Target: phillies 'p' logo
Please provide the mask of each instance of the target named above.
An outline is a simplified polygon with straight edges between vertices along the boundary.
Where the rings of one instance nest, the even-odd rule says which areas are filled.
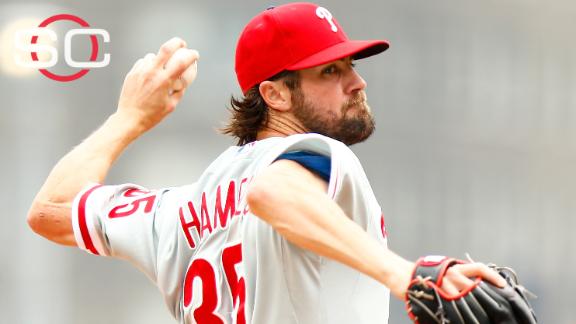
[[[318,7],[316,10],[316,14],[319,18],[324,19],[329,23],[333,32],[337,32],[339,30],[338,29],[333,20],[333,16],[332,15],[326,8],[322,7]]]

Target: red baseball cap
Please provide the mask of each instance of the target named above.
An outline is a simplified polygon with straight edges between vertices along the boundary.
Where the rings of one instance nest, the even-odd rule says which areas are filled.
[[[350,40],[344,32],[340,25],[328,10],[315,4],[309,3],[291,3],[270,8],[253,18],[245,27],[238,41],[236,51],[235,70],[241,89],[245,93],[254,86],[285,70],[298,70],[313,67],[346,57],[351,56],[355,59],[365,58],[382,52],[390,46],[386,40]]]

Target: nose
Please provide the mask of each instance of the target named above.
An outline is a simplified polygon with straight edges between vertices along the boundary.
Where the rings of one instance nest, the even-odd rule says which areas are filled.
[[[346,93],[354,93],[365,89],[367,85],[366,81],[362,78],[356,70],[352,69],[351,68],[350,78],[349,82],[347,86]]]

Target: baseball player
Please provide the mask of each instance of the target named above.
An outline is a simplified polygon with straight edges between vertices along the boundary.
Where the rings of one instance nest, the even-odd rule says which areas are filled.
[[[389,44],[382,40],[358,41],[349,39],[328,9],[309,3],[293,3],[265,10],[248,23],[238,40],[235,70],[244,96],[232,99],[232,117],[224,132],[237,137],[238,145],[226,149],[194,183],[180,187],[150,190],[134,184],[102,185],[113,163],[126,147],[173,112],[186,90],[174,88],[174,82],[199,59],[197,53],[182,57],[177,64],[169,64],[172,55],[187,44],[177,37],[163,44],[157,54],[149,54],[137,61],[125,79],[117,110],[100,128],[58,162],[35,198],[29,211],[28,222],[34,231],[54,242],[82,248],[92,254],[125,259],[141,270],[158,286],[173,316],[182,323],[387,323],[389,294],[405,299],[416,264],[400,257],[388,249],[384,218],[360,162],[347,146],[363,141],[373,132],[374,124],[364,90],[367,84],[354,69],[354,61],[383,52]],[[506,280],[481,263],[457,263],[443,269],[443,282],[437,282],[446,295],[457,295],[472,288],[481,278],[497,287],[506,287]]]

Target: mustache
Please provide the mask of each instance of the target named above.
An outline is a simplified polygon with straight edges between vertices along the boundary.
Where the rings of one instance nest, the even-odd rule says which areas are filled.
[[[364,91],[360,91],[345,103],[345,107],[349,108],[357,105],[366,102],[366,95]]]

